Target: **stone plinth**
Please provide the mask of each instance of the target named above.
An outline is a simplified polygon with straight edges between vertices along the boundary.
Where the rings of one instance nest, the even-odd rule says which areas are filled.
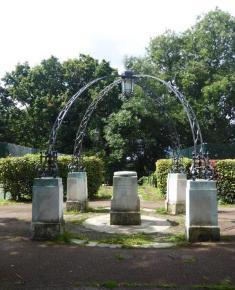
[[[218,226],[218,215],[217,196],[216,181],[196,180],[197,181],[187,180],[186,197],[186,232],[187,240],[191,242],[202,241],[207,241],[211,240],[216,241],[220,239],[220,229]]]
[[[113,225],[137,225],[141,224],[140,211],[140,202],[138,194],[137,177],[137,173],[130,171],[122,171],[114,173],[113,182],[113,196],[111,201],[110,224]]]
[[[33,191],[32,210],[32,239],[38,240],[42,240],[53,239],[63,231],[63,223],[64,225],[63,216],[63,187],[61,178],[55,178],[50,177],[46,178],[38,178],[34,179]]]
[[[187,180],[186,175],[181,173],[170,173],[168,174],[167,183],[167,198],[165,204],[166,209],[170,214],[174,214],[174,215],[182,213],[185,213],[186,192],[186,188]]]
[[[67,183],[67,197],[66,208],[69,212],[71,210],[80,211],[86,211],[86,210],[88,206],[88,197],[87,180],[87,176],[86,172],[73,172],[68,174]]]

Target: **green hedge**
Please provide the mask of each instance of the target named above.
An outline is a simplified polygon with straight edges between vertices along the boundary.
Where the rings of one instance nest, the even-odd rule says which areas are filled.
[[[214,166],[216,179],[217,181],[218,198],[221,202],[230,203],[235,203],[235,160],[230,159],[226,160],[220,160],[212,162],[212,166]],[[156,170],[157,186],[160,192],[163,196],[166,194],[167,186],[167,176],[170,171],[170,169],[172,162],[170,159],[161,159],[156,162]],[[183,163],[186,169],[187,177],[188,179],[190,176],[189,170],[191,165],[191,160],[183,157]]]
[[[26,197],[30,198],[32,193],[33,181],[38,175],[38,170],[40,166],[40,159],[39,155],[26,155],[22,157],[8,157],[0,159],[0,182],[3,186],[4,192],[10,192],[13,199],[15,200],[19,200]],[[93,198],[97,193],[100,186],[103,182],[104,178],[104,166],[102,160],[95,156],[83,157],[83,164],[86,169],[88,181],[88,194],[89,198]],[[68,171],[68,165],[71,161],[71,156],[59,156],[58,158],[59,176],[63,178],[64,192],[66,192],[66,182]]]
[[[167,187],[167,178],[168,174],[170,171],[172,163],[172,160],[170,159],[161,159],[156,162],[156,170],[157,188],[159,189],[159,193],[163,196],[166,195]],[[186,174],[189,175],[189,169],[191,165],[191,160],[187,158],[183,158],[182,161],[184,168],[185,166]]]
[[[235,203],[235,160],[233,159],[228,159],[224,160],[220,160],[215,163],[215,169],[217,181],[217,186],[219,198],[221,202],[230,203]]]

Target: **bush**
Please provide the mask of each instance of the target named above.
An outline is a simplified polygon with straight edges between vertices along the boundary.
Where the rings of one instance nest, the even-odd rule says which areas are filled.
[[[217,161],[215,165],[215,169],[217,180],[218,197],[221,202],[228,203],[235,203],[235,160],[229,159],[225,160],[223,160]]]
[[[161,159],[156,162],[156,177],[157,181],[156,181],[159,192],[162,196],[164,196],[166,195],[167,187],[167,178],[168,174],[170,171],[172,163],[172,160],[170,159]],[[183,158],[182,161],[183,165],[185,168],[186,174],[188,178],[189,176],[189,169],[191,165],[191,160],[187,158]]]
[[[225,160],[212,161],[211,164],[215,170],[215,175],[217,182],[218,198],[221,202],[228,203],[235,203],[235,160],[229,159]],[[170,169],[172,162],[170,159],[161,159],[156,162],[156,170],[157,186],[161,195],[165,196],[167,189],[167,176],[170,171]],[[186,170],[187,178],[189,178],[190,174],[189,170],[191,165],[191,160],[183,157],[183,163]]]
[[[38,175],[38,170],[40,166],[40,159],[39,155],[26,155],[22,157],[8,157],[0,159],[0,182],[3,186],[4,192],[11,192],[12,199],[17,200],[24,198],[31,198],[34,177],[35,179]],[[88,181],[88,194],[89,198],[93,198],[97,193],[99,188],[103,181],[104,173],[104,166],[102,160],[94,156],[85,157],[83,159],[83,164],[86,169]],[[68,171],[68,165],[71,161],[71,156],[59,156],[58,158],[59,176],[62,177],[64,188],[64,192],[66,192],[66,182]]]

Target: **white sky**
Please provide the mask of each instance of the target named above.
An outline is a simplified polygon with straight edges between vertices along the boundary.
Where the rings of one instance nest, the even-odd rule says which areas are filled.
[[[8,71],[12,71],[17,63],[28,61],[31,66],[38,64],[42,60],[53,55],[62,60],[78,57],[80,53],[88,54],[97,59],[105,59],[121,72],[123,68],[122,63],[124,55],[131,55],[138,56],[143,55],[151,37],[161,34],[168,28],[177,32],[183,31],[194,24],[197,16],[212,10],[217,7],[235,16],[235,0],[229,0],[0,0],[0,78]]]

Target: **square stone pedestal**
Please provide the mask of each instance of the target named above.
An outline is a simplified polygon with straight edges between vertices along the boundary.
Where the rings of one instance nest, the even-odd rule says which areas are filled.
[[[122,171],[114,173],[113,182],[113,196],[111,201],[110,224],[113,225],[141,225],[140,206],[140,202],[138,194],[137,181],[137,173],[130,171]]]
[[[55,178],[50,177],[46,178],[38,178],[34,179],[33,191],[32,210],[32,222],[31,226],[32,232],[32,239],[39,240],[48,240],[53,239],[61,233],[63,232],[63,227],[64,223],[63,218],[63,187],[61,178]]]
[[[87,176],[86,172],[73,172],[68,174],[67,183],[67,196],[66,209],[69,211],[73,210],[76,211],[86,211],[88,207],[88,197],[87,180]]]
[[[168,213],[175,215],[185,213],[186,192],[186,188],[187,180],[186,175],[181,173],[170,173],[168,174],[167,183],[167,197],[165,203],[165,207]]]
[[[218,241],[220,238],[220,229],[218,226],[218,215],[217,196],[216,181],[198,180],[190,180],[187,181],[186,196],[186,232],[187,240],[191,242],[204,241]]]

